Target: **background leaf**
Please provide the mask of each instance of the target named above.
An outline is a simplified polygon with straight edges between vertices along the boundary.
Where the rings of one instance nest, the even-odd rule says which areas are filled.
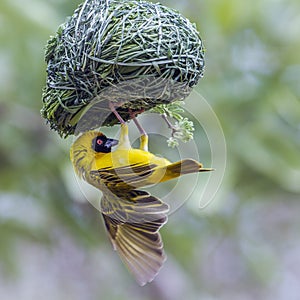
[[[206,74],[196,89],[208,101],[221,122],[228,149],[227,168],[223,183],[213,202],[203,210],[199,209],[199,193],[195,192],[186,204],[170,216],[168,224],[162,230],[168,259],[162,271],[153,283],[143,288],[137,286],[112,250],[101,223],[98,211],[87,201],[78,187],[70,164],[68,151],[72,140],[61,140],[56,133],[51,131],[40,116],[42,88],[45,82],[44,44],[68,15],[72,14],[79,1],[13,0],[1,0],[0,5],[0,239],[0,299],[164,299],[296,299],[299,294],[300,244],[299,239],[300,183],[300,90],[299,86],[300,70],[299,58],[300,38],[300,2],[296,0],[255,0],[251,2],[232,0],[212,0],[162,1],[162,3],[178,10],[195,22],[206,47]],[[151,150],[171,158],[175,156],[158,136],[150,139]],[[186,99],[196,119],[203,113],[195,98]],[[195,140],[205,146],[208,142],[203,137],[203,131],[195,122]],[[156,195],[168,193],[173,183],[160,185]],[[146,128],[159,126],[152,120],[146,122]],[[171,201],[180,201],[179,191]],[[98,201],[99,194],[95,192],[94,200]]]

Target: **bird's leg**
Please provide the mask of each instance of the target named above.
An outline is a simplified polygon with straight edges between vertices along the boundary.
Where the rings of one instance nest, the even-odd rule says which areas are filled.
[[[114,114],[121,124],[125,124],[125,122],[118,112],[117,111],[115,107],[118,106],[112,102],[109,102],[109,107],[113,114]]]
[[[130,108],[129,110],[130,118],[133,119],[133,120],[141,135],[140,138],[140,149],[148,152],[148,136],[146,132],[139,122],[138,121],[136,117],[136,114],[144,111],[144,109],[141,110],[137,112],[133,112]]]
[[[144,112],[144,109],[143,109],[133,112],[132,109],[129,108],[130,119],[131,118],[133,120],[141,135],[147,135],[147,133],[146,132],[138,121],[136,117],[137,114],[140,113]]]
[[[140,137],[140,149],[144,151],[148,152],[148,135],[146,134],[142,135]]]
[[[109,102],[109,106],[111,110],[114,114],[121,124],[121,129],[120,136],[119,140],[118,149],[130,149],[131,147],[131,146],[128,134],[128,126],[121,116],[120,115],[115,108],[115,104],[111,102]]]

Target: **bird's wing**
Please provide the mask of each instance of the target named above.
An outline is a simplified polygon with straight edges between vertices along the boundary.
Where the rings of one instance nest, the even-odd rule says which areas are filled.
[[[185,174],[201,172],[214,171],[210,168],[203,168],[202,164],[192,159],[186,159],[164,166],[160,166],[156,164],[135,164],[114,168],[109,167],[96,170],[90,171],[90,177],[96,186],[98,187],[104,184],[107,187],[112,190],[128,190],[143,187],[148,185],[173,179]]]
[[[134,164],[136,165],[131,165],[114,168],[108,167],[110,168],[102,168],[98,170],[94,170],[90,171],[90,178],[94,181],[99,184],[105,184],[109,189],[114,190],[127,189],[131,189],[148,185],[147,179],[150,177],[158,166],[159,165],[153,164]]]
[[[153,280],[165,260],[165,255],[163,249],[163,245],[159,231],[160,227],[167,221],[167,213],[169,209],[168,205],[164,203],[156,197],[151,196],[148,192],[139,190],[131,190],[126,193],[117,195],[108,190],[103,193],[103,197],[101,203],[101,208],[104,221],[114,248],[118,253],[122,260],[134,276],[139,284],[143,285]]]

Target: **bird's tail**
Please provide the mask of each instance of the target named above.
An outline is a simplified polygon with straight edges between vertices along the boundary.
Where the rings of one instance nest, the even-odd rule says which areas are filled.
[[[166,167],[165,180],[163,180],[163,181],[178,177],[185,174],[195,173],[200,172],[205,172],[212,171],[215,169],[209,168],[203,168],[203,165],[195,160],[191,159],[185,159],[171,164]]]
[[[144,191],[135,190],[131,190],[124,195],[120,195],[118,201],[113,203],[115,207],[112,206],[112,201],[105,196],[102,200],[102,213],[104,221],[114,248],[118,253],[124,263],[134,276],[137,282],[142,285],[153,280],[166,259],[163,248],[163,244],[159,232],[160,227],[167,221],[167,213],[169,209],[168,205]]]

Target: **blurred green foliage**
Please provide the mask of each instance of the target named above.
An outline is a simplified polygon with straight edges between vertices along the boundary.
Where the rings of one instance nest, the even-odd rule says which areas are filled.
[[[197,24],[206,48],[206,72],[197,89],[209,102],[222,124],[228,148],[227,168],[224,180],[215,200],[203,210],[198,209],[198,199],[195,195],[180,209],[170,216],[169,222],[162,230],[166,251],[169,258],[161,273],[153,283],[140,289],[125,270],[112,250],[103,230],[98,211],[87,202],[81,192],[71,185],[73,175],[68,156],[68,150],[72,140],[62,140],[46,126],[40,116],[41,90],[45,82],[44,46],[48,38],[75,8],[80,1],[52,0],[1,0],[0,5],[0,195],[0,299],[148,299],[298,299],[300,275],[299,243],[300,145],[300,61],[299,57],[300,41],[300,2],[296,0],[255,0],[251,2],[232,0],[212,0],[162,1],[162,3],[179,10]],[[201,106],[192,103],[194,116],[200,115]],[[158,153],[161,145],[151,145]],[[166,184],[161,190],[170,188]]]

